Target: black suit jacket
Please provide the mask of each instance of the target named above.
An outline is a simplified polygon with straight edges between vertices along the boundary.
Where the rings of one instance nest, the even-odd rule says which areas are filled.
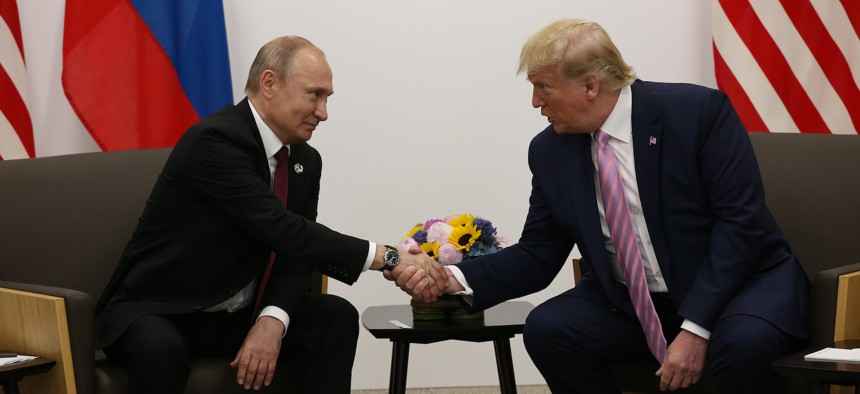
[[[353,283],[361,272],[368,252],[368,242],[338,233],[315,222],[322,162],[319,153],[306,143],[291,145],[290,165],[301,164],[304,170],[300,173],[290,168],[287,210],[271,190],[269,165],[247,98],[235,106],[229,106],[191,127],[175,146],[151,193],[137,227],[121,257],[113,276],[96,306],[99,346],[104,347],[111,343],[136,319],[147,314],[179,314],[204,310],[230,298],[262,273],[273,249],[279,255],[262,303],[280,307],[288,313],[294,311],[307,288],[307,280],[313,269],[348,284]]]

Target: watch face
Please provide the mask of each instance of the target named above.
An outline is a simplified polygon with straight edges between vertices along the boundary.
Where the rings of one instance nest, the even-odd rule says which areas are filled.
[[[384,269],[393,269],[399,262],[399,255],[396,249],[390,248],[386,250],[386,251],[383,257],[384,263]]]

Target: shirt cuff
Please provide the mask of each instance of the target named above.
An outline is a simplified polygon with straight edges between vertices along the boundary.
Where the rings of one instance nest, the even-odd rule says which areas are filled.
[[[282,337],[285,337],[290,320],[289,316],[285,311],[278,307],[274,306],[265,306],[262,310],[257,318],[258,321],[260,317],[267,316],[274,317],[283,323],[284,327],[284,331]]]
[[[447,265],[446,267],[454,277],[455,280],[463,286],[464,290],[450,294],[454,295],[458,295],[462,296],[463,300],[470,305],[473,305],[474,296],[474,291],[470,288],[466,279],[464,275],[461,270],[454,265]]]
[[[685,319],[681,326],[681,329],[691,332],[693,334],[703,338],[709,341],[711,334],[711,332],[705,329],[693,322]]]
[[[364,266],[362,270],[362,273],[368,270],[372,264],[374,259],[376,250],[376,246],[377,246],[375,242],[368,241],[369,243],[369,247],[368,252]]]

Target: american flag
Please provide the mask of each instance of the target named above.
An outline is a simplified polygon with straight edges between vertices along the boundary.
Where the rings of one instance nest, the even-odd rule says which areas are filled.
[[[749,131],[855,134],[860,133],[860,41],[860,0],[714,0],[712,18],[715,70],[718,87],[728,94],[742,121]]]
[[[17,5],[15,0],[0,0],[0,160],[34,157],[35,153],[32,123],[27,106],[28,99],[25,60]]]

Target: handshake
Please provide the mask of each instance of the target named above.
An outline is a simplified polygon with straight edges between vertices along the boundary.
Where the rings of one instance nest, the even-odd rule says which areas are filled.
[[[399,261],[390,269],[383,270],[384,277],[390,281],[394,281],[397,286],[415,299],[427,302],[435,301],[439,295],[465,290],[461,284],[455,280],[452,274],[437,261],[424,252],[417,246],[413,246],[406,252],[400,250],[397,257]],[[385,256],[386,252],[393,253],[382,246],[378,244],[376,261],[381,256]],[[381,266],[389,266],[388,260]],[[377,262],[373,261],[375,267]]]

